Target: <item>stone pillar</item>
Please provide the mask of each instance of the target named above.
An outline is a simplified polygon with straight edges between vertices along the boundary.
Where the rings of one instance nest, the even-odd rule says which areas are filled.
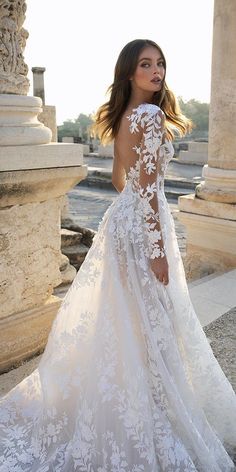
[[[214,21],[212,61],[211,98],[210,106],[209,129],[208,164],[203,167],[203,176],[206,180],[197,186],[195,195],[184,196],[179,198],[179,218],[187,226],[187,254],[185,262],[186,272],[191,279],[219,270],[226,270],[236,266],[236,131],[236,60],[236,39],[235,35],[236,25],[236,0],[215,0],[214,9]]]
[[[236,96],[236,61],[231,58],[236,58],[236,4],[235,0],[228,0],[225,2],[222,0],[215,0],[214,17],[213,49],[212,54],[212,71],[211,96],[209,122],[209,149],[208,166],[205,166],[204,171],[205,183],[201,184],[197,189],[197,196],[203,199],[231,203],[236,203]]]
[[[51,142],[57,142],[57,131],[56,114],[56,110],[55,106],[46,105],[45,102],[44,74],[46,69],[43,67],[32,67],[33,77],[33,90],[34,96],[41,98],[43,106],[42,107],[42,111],[38,117],[39,121],[43,123],[47,127],[51,129],[52,135]]]
[[[43,105],[45,105],[45,99],[44,80],[44,73],[46,69],[43,67],[34,67],[32,68],[33,76],[33,92],[34,96],[37,96],[41,98],[42,100]]]
[[[209,153],[208,166],[212,168],[216,168],[232,170],[236,170],[236,155],[235,151],[236,145],[236,86],[236,61],[232,59],[236,57],[236,4],[235,0],[215,0],[214,11],[214,26],[213,39],[212,62],[212,70],[211,93],[209,124]]]
[[[22,0],[0,0],[0,161],[0,211],[1,215],[0,240],[0,372],[6,371],[44,348],[52,322],[61,304],[61,299],[53,295],[54,288],[61,284],[62,280],[61,268],[62,264],[61,243],[61,206],[65,194],[87,175],[87,170],[83,163],[83,146],[76,144],[65,144],[51,143],[51,130],[38,121],[38,116],[42,111],[42,101],[40,97],[26,96],[28,90],[29,82],[26,76],[28,68],[24,63],[22,52],[27,34],[22,27],[27,4]]]

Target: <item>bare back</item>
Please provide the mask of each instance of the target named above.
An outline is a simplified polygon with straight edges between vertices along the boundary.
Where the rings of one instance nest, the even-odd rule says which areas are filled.
[[[130,131],[130,122],[127,117],[132,113],[132,109],[128,109],[124,113],[121,121],[119,130],[114,142],[114,149],[115,159],[117,159],[124,169],[126,176],[128,175],[130,168],[135,166],[135,162],[136,162],[138,158],[137,153],[133,148],[140,145],[140,143],[142,136],[142,132],[141,130],[133,135]]]

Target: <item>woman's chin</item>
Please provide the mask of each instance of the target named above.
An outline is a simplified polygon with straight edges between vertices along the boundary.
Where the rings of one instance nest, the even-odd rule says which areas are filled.
[[[152,90],[156,91],[160,91],[162,87],[162,84],[153,84],[153,86]]]

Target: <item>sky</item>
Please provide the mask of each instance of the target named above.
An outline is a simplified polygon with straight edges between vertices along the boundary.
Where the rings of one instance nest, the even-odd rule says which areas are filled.
[[[31,83],[29,95],[33,95],[33,81],[31,68],[37,66],[46,68],[44,75],[46,105],[56,105],[57,125],[68,119],[74,120],[81,113],[94,113],[107,98],[106,92],[113,79],[115,63],[121,50],[127,42],[139,38],[154,40],[163,50],[167,62],[166,83],[173,90],[176,96],[181,96],[185,101],[194,98],[202,102],[210,102],[210,82],[214,0],[118,0],[114,1],[110,0],[27,0],[26,20],[23,26],[30,32],[24,53],[25,61],[29,68],[28,76]]]

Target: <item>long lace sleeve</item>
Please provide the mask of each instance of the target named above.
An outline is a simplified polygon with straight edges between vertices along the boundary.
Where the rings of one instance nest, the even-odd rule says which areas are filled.
[[[148,108],[134,116],[136,118],[130,128],[132,132],[138,131],[138,124],[143,128],[142,140],[139,147],[134,148],[139,155],[139,178],[137,184],[137,189],[141,198],[141,203],[143,214],[149,237],[151,251],[150,258],[153,259],[165,256],[159,215],[158,196],[159,183],[163,180],[163,150],[161,146],[163,139],[165,115],[161,109],[155,105],[148,105]]]

